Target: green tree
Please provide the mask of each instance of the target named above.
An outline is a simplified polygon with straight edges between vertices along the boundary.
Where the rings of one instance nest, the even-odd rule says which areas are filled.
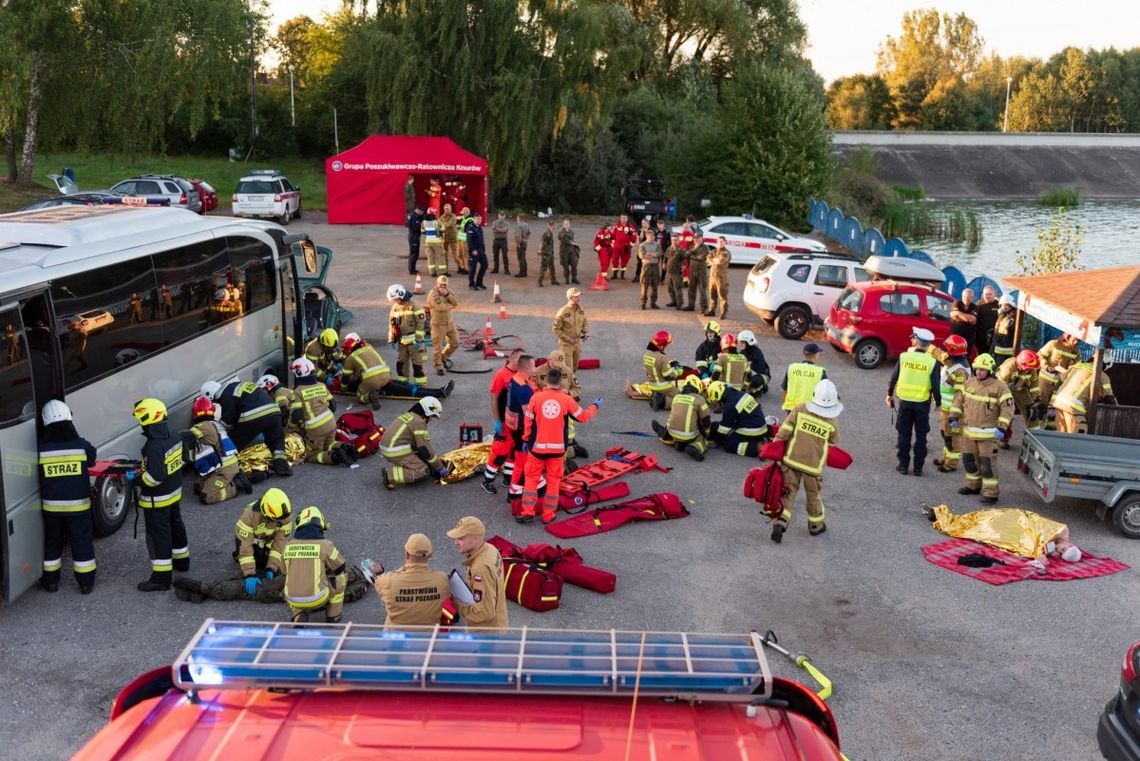
[[[1061,209],[1051,215],[1049,226],[1038,231],[1038,244],[1027,257],[1019,251],[1015,253],[1015,265],[1019,274],[1028,275],[1038,275],[1082,269],[1079,260],[1083,244],[1085,230],[1082,225],[1071,223],[1065,210]]]
[[[867,75],[859,74],[835,80],[827,89],[828,108],[827,113],[828,124],[832,129],[847,130],[890,130],[896,116],[895,104],[885,80],[878,74]]]
[[[1059,131],[1065,129],[1067,114],[1064,91],[1061,84],[1053,74],[1034,71],[1025,77],[1011,99],[1009,110],[1009,130],[1014,131]]]
[[[966,87],[956,75],[940,81],[928,92],[919,109],[918,115],[923,128],[931,130],[954,131],[974,129],[975,121]]]

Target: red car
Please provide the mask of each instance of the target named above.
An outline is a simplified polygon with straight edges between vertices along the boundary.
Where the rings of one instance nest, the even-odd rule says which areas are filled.
[[[939,343],[950,334],[950,320],[953,298],[931,286],[919,283],[888,280],[877,280],[850,285],[842,292],[832,306],[826,324],[829,342],[838,350],[852,354],[856,365],[864,369],[872,369],[910,348],[910,337],[914,326],[930,330]]]
[[[216,190],[210,184],[203,180],[199,179],[189,179],[188,181],[197,189],[202,202],[202,215],[218,208],[218,198]]]

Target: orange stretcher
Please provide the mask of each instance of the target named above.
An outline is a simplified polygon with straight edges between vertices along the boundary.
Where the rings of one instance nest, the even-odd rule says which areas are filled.
[[[660,470],[667,473],[670,469],[662,466],[654,455],[647,455],[625,449],[617,445],[607,450],[605,458],[596,462],[581,467],[563,477],[560,488],[560,494],[571,495],[589,491],[599,486],[636,471]]]

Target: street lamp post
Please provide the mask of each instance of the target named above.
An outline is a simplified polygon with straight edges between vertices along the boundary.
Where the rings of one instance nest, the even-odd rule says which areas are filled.
[[[1003,129],[1003,133],[1008,131],[1008,120],[1009,112],[1010,94],[1012,79],[1011,75],[1006,77],[1007,88],[1004,114]]]

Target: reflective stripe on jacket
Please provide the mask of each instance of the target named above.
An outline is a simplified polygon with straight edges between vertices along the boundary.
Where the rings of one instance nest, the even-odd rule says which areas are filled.
[[[835,421],[823,418],[810,413],[803,403],[793,409],[781,425],[776,438],[788,442],[782,463],[786,466],[807,474],[817,476],[821,474],[826,463],[829,446],[838,442],[838,429]]]
[[[931,396],[931,375],[936,365],[936,360],[929,353],[912,350],[908,350],[899,356],[899,374],[895,392],[899,399],[910,402],[927,402]]]
[[[824,375],[824,367],[815,364],[804,362],[796,362],[789,366],[787,372],[787,385],[783,406],[783,410],[790,410],[800,403],[805,403],[812,400],[815,388]]]
[[[709,407],[704,397],[696,394],[683,393],[675,396],[673,402],[667,422],[667,429],[671,437],[678,441],[689,441],[697,438],[707,426],[710,415]]]

